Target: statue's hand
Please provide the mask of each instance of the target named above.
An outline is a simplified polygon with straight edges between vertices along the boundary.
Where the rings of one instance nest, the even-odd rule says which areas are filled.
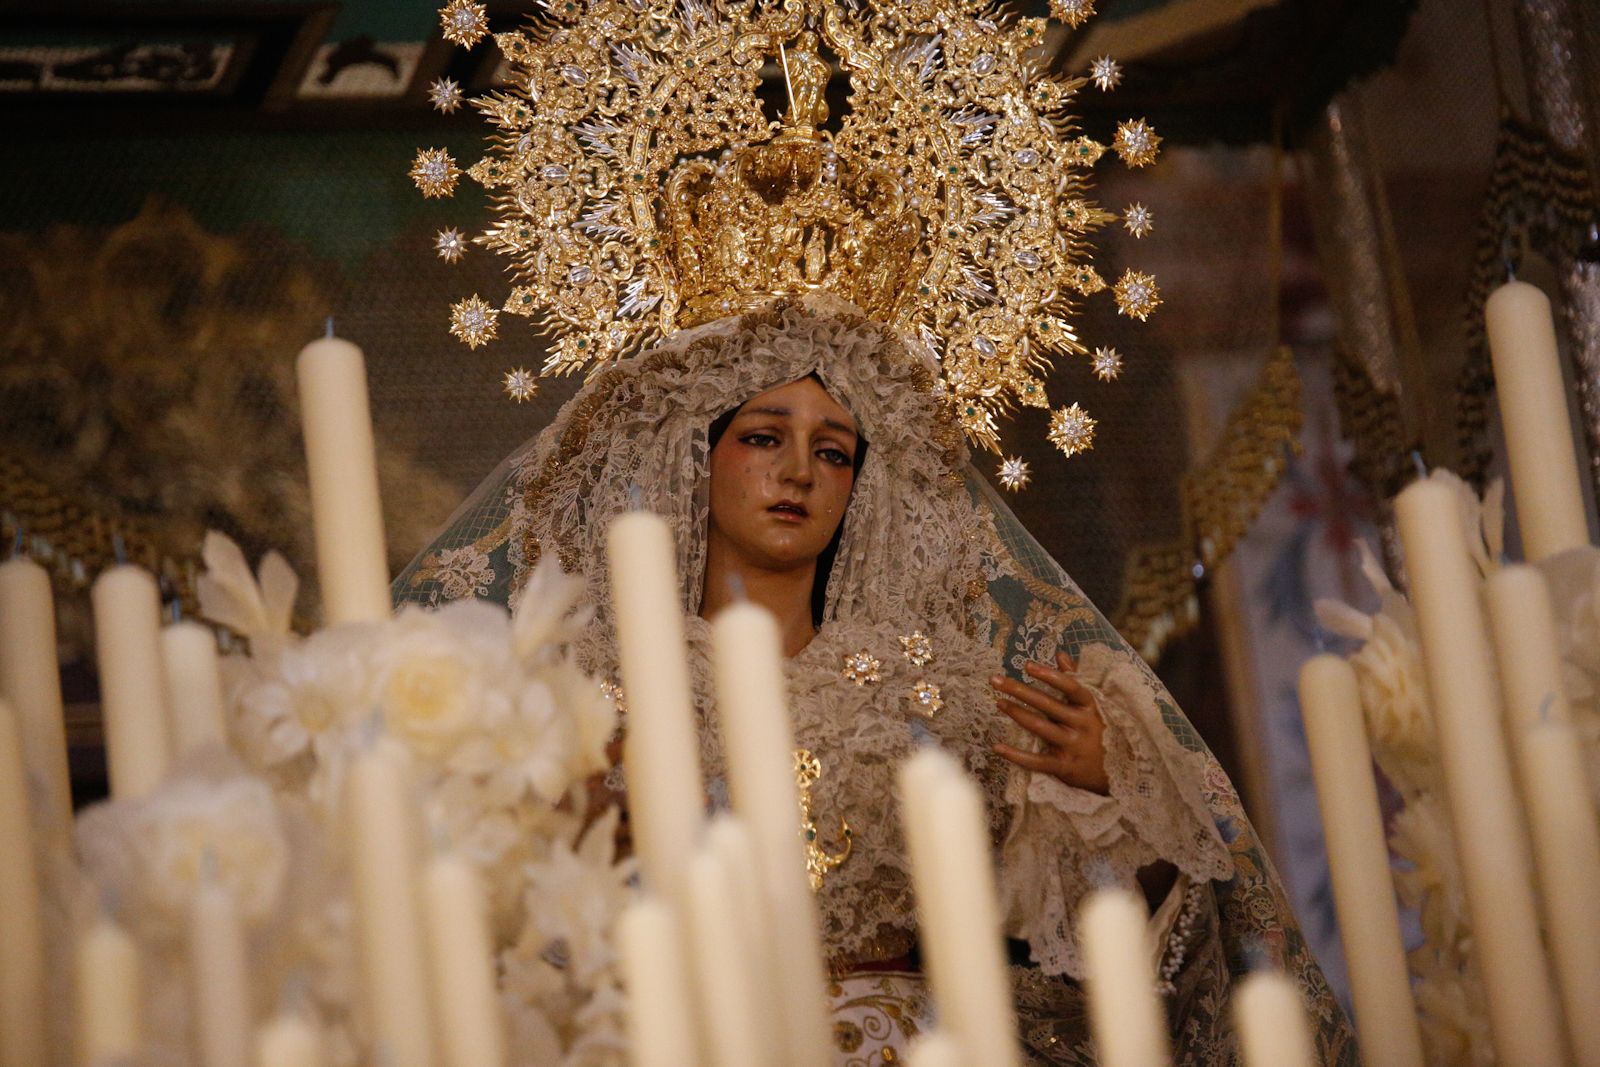
[[[1025,673],[1049,687],[1054,692],[1046,692],[1003,675],[992,676],[990,683],[996,689],[998,709],[1045,744],[1042,752],[1026,752],[1006,744],[995,744],[994,751],[1004,758],[1028,770],[1052,775],[1066,784],[1104,795],[1109,794],[1109,780],[1105,771],[1104,721],[1098,710],[1094,693],[1076,680],[1076,663],[1063,653],[1056,654],[1056,668],[1030,660],[1025,666]]]

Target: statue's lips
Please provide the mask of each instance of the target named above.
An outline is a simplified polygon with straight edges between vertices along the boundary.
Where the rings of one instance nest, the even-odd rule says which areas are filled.
[[[803,522],[809,517],[809,513],[805,507],[799,503],[784,501],[767,508],[768,513],[773,515],[783,521],[798,523]]]

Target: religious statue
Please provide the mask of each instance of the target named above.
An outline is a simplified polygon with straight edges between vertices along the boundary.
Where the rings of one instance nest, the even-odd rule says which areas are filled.
[[[1355,1043],[1228,780],[1152,671],[1020,523],[972,464],[970,444],[999,451],[996,417],[1015,402],[1045,406],[1043,370],[1050,354],[1084,352],[1067,326],[1068,294],[1105,288],[1085,258],[1091,221],[1103,216],[1085,200],[1083,167],[1101,146],[1064,137],[1067,122],[1001,120],[1019,108],[1059,117],[1070,90],[1029,73],[1024,57],[1043,21],[979,19],[957,0],[932,0],[964,29],[941,45],[906,22],[897,48],[883,47],[891,21],[839,4],[819,24],[845,71],[877,79],[854,98],[844,128],[813,143],[788,139],[761,114],[751,40],[767,39],[770,56],[801,29],[774,8],[734,33],[653,34],[647,24],[566,71],[527,38],[498,38],[528,92],[610,85],[609,123],[652,133],[611,154],[578,152],[615,172],[576,193],[564,164],[544,165],[505,136],[475,175],[491,189],[513,161],[518,189],[486,241],[518,260],[517,287],[503,309],[554,324],[553,373],[597,363],[582,389],[528,445],[514,453],[395,582],[396,597],[431,604],[473,595],[510,601],[536,563],[552,554],[582,578],[596,615],[575,651],[624,714],[604,546],[608,521],[644,507],[667,518],[675,534],[708,797],[726,805],[725,764],[712,714],[708,618],[745,596],[774,613],[784,645],[840,1064],[893,1062],[930,1022],[894,770],[921,745],[949,751],[983,787],[998,868],[1012,978],[1028,1062],[1063,1066],[1092,1064],[1076,926],[1078,904],[1093,888],[1118,884],[1143,892],[1179,1064],[1231,1065],[1233,981],[1264,957],[1299,983],[1324,1064],[1355,1065]],[[791,130],[825,118],[826,65],[809,30],[787,54]],[[505,103],[506,128],[537,127],[531,145],[593,144],[597,126],[566,127],[551,110],[518,118]],[[1050,437],[1068,455],[1089,445],[1094,422],[1075,404],[1054,413]],[[1115,289],[1119,308],[1142,319],[1157,304],[1153,280],[1132,270]],[[754,248],[806,231],[837,239],[728,259],[733,233]],[[650,22],[620,0],[594,0],[586,16],[617,27]],[[709,163],[705,124],[684,128],[671,109],[718,115],[723,156]],[[653,187],[668,207],[656,213],[618,210],[616,197]],[[1154,133],[1124,123],[1130,162],[1153,150]],[[484,344],[495,317],[456,325]],[[770,185],[762,176],[800,166],[806,180]],[[1018,489],[1027,465],[1007,460],[1001,482]],[[744,8],[704,5],[733,24]],[[764,264],[805,261],[804,277]]]
[[[817,35],[809,30],[801,34],[795,49],[782,51],[782,61],[791,109],[785,117],[785,123],[790,133],[812,135],[827,119],[829,112],[825,97],[826,88],[832,72],[829,64],[817,54]]]

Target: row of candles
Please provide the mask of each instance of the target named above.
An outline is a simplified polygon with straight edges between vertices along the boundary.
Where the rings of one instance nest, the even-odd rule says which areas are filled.
[[[1481,581],[1472,561],[1456,490],[1436,481],[1420,479],[1394,501],[1410,598],[1416,617],[1437,752],[1472,937],[1472,959],[1482,981],[1496,1063],[1521,1067],[1600,1066],[1600,819],[1563,684],[1560,641],[1546,578],[1533,565],[1510,565]],[[1340,929],[1351,978],[1355,1018],[1365,1061],[1374,1067],[1422,1067],[1424,1055],[1402,944],[1389,859],[1356,677],[1344,659],[1324,653],[1302,667],[1299,692],[1322,815]],[[1531,564],[1590,544],[1549,300],[1531,284],[1512,281],[1490,296],[1486,317],[1521,537]]]
[[[638,1067],[693,1064],[822,1066],[833,1062],[824,959],[805,862],[779,640],[771,615],[748,602],[728,608],[713,624],[719,721],[727,753],[732,813],[706,819],[671,532],[661,518],[640,512],[619,519],[609,532],[609,559],[630,717],[624,761],[643,888],[615,929],[629,1000],[630,1056]],[[356,759],[346,784],[347,830],[363,1008],[374,1046],[393,1067],[492,1067],[506,1057],[482,890],[470,865],[456,856],[421,856],[404,750],[381,738]],[[70,858],[70,804],[50,587],[43,568],[18,558],[0,572],[0,952],[0,1067],[35,1067],[52,1061],[43,1029],[45,947],[32,833],[39,826],[60,859]],[[922,1067],[1021,1063],[981,793],[953,759],[931,747],[907,762],[898,776],[922,941],[941,1030],[922,1037],[911,1058]],[[112,797],[135,798],[157,788],[181,754],[225,738],[215,644],[207,630],[189,622],[160,627],[155,583],[139,569],[120,565],[100,576],[92,590]],[[364,365],[359,348],[331,336],[306,346],[299,368],[325,618],[331,623],[378,619],[390,611]],[[198,1062],[206,1066],[317,1067],[323,1058],[314,1021],[290,1011],[255,1026],[244,932],[228,890],[204,870],[194,897],[188,938]],[[1146,903],[1132,892],[1107,888],[1087,901],[1080,918],[1095,1036],[1105,1067],[1150,1067],[1171,1061],[1152,969]],[[77,1062],[95,1067],[132,1055],[140,1045],[140,951],[127,932],[102,915],[75,936]],[[1297,988],[1280,974],[1264,971],[1244,982],[1235,999],[1247,1064],[1296,1067],[1313,1059]]]

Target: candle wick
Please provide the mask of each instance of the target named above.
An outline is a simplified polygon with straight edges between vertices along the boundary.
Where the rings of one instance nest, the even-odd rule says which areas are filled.
[[[1555,693],[1546,693],[1541,702],[1538,711],[1538,719],[1541,724],[1548,724],[1550,721],[1550,715],[1555,699]]]
[[[1313,634],[1313,638],[1316,649],[1319,654],[1324,653],[1328,651],[1326,636],[1324,628],[1319,624],[1314,627]]]
[[[19,558],[23,556],[25,544],[25,533],[23,528],[20,524],[15,527],[12,544],[11,558]]]
[[[1515,261],[1511,258],[1507,257],[1504,262],[1507,282],[1513,282],[1517,280]]]
[[[637,511],[642,510],[642,487],[635,483],[630,485],[629,492],[630,510]]]
[[[334,337],[334,319],[331,315],[326,318],[325,327],[325,337],[330,339]]]
[[[742,576],[736,573],[729,573],[727,580],[728,590],[733,600],[737,602],[743,602],[748,600],[746,586]]]
[[[125,541],[120,533],[113,533],[112,538],[113,551],[115,562],[119,564],[126,564],[128,560]]]
[[[1429,474],[1428,468],[1420,451],[1413,449],[1410,454],[1414,465],[1418,474],[1419,478],[1424,479],[1428,478]]]

